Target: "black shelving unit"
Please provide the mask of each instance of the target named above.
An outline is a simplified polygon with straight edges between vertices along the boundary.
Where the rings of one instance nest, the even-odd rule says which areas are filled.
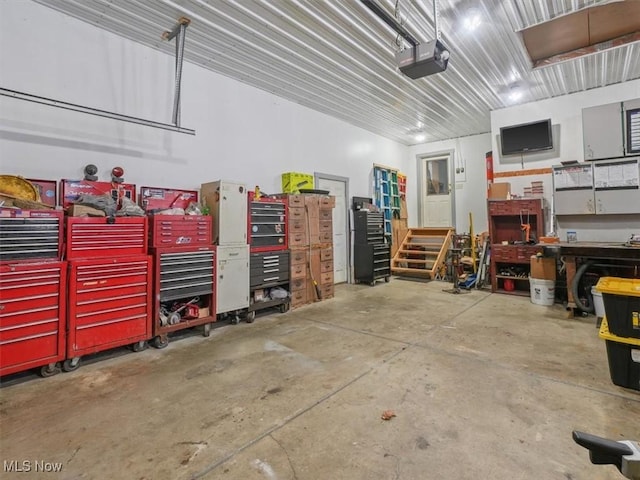
[[[377,280],[383,279],[388,283],[391,273],[391,265],[390,244],[386,242],[384,227],[384,216],[382,212],[372,212],[358,209],[354,214],[354,271],[355,281],[368,283],[373,286]]]

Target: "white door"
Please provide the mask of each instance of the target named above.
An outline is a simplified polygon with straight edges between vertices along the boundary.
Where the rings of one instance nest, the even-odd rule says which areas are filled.
[[[453,226],[452,217],[452,195],[450,181],[450,168],[449,155],[425,158],[421,159],[422,163],[422,227],[449,227]]]
[[[336,202],[333,212],[333,234],[334,256],[334,283],[343,283],[348,281],[348,235],[346,186],[346,182],[342,181],[319,178],[316,188],[330,191],[330,195],[335,196]]]

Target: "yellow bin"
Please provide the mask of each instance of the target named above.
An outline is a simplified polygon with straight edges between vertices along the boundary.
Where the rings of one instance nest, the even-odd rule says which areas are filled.
[[[623,278],[615,277],[601,277],[596,286],[596,290],[602,293],[605,311],[611,333],[620,337],[629,337],[640,338],[640,279]]]

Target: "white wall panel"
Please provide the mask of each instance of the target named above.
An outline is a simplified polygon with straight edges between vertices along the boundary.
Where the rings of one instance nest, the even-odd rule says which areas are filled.
[[[469,232],[469,212],[473,214],[474,230],[477,234],[488,229],[486,202],[485,154],[491,149],[491,142],[490,133],[441,141],[413,146],[409,149],[408,184],[408,192],[409,226],[418,226],[419,177],[418,164],[418,157],[445,151],[453,150],[455,156],[454,169],[456,164],[464,167],[464,173],[456,174],[455,195],[456,226],[458,232]]]
[[[280,174],[285,171],[320,172],[349,177],[351,195],[370,195],[369,177],[373,162],[406,169],[408,147],[307,108],[186,62],[183,71],[182,126],[196,130],[196,137],[86,115],[0,96],[0,153],[2,173],[49,179],[80,178],[85,164],[94,162],[99,168],[100,180],[108,180],[111,168],[117,165],[124,167],[126,181],[140,185],[197,188],[203,182],[223,178],[260,186],[266,192],[280,191]],[[0,22],[0,83],[2,87],[163,122],[170,123],[173,94],[173,57],[123,38],[32,2],[1,1]]]

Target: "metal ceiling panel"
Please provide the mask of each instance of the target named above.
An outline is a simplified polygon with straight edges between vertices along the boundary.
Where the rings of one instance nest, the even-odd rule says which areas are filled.
[[[173,55],[174,45],[161,40],[162,31],[171,29],[180,16],[191,18],[185,45],[185,60],[407,145],[416,144],[415,135],[423,131],[428,142],[490,131],[490,111],[519,102],[538,100],[640,78],[640,45],[635,43],[540,69],[533,70],[521,37],[521,30],[557,17],[607,2],[594,0],[439,0],[441,37],[452,53],[446,72],[413,81],[400,73],[395,64],[396,35],[359,1],[267,0],[34,0],[39,3],[121,36]],[[402,20],[405,27],[421,42],[434,39],[433,4],[428,0],[377,0],[386,10]],[[477,15],[481,22],[473,31],[465,27],[469,15]]]

